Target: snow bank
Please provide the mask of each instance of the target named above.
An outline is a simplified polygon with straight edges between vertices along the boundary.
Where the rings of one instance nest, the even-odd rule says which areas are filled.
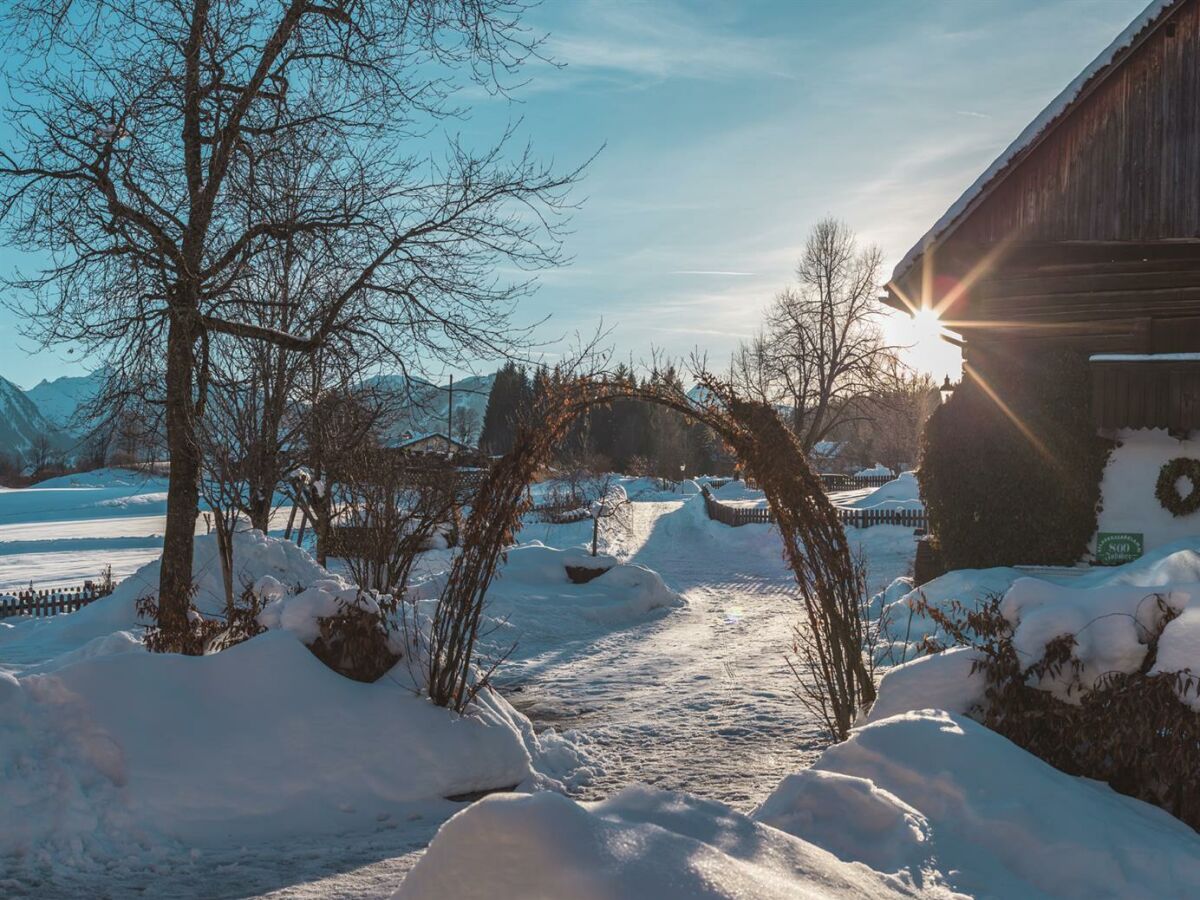
[[[919,488],[915,475],[911,472],[903,472],[895,479],[882,485],[867,495],[844,504],[851,508],[890,509],[904,509],[923,510],[924,506],[920,499]]]
[[[507,646],[517,641],[525,653],[534,649],[559,645],[564,641],[638,624],[661,611],[686,604],[655,572],[642,566],[621,564],[609,555],[594,557],[580,547],[560,551],[535,541],[510,549],[485,598],[485,613],[493,622],[488,642]],[[437,576],[414,588],[409,596],[430,602],[439,595],[445,577]],[[604,574],[584,584],[572,584],[565,571],[567,566],[608,569]]]
[[[875,722],[896,715],[922,709],[937,709],[966,714],[983,701],[986,685],[982,673],[972,673],[973,662],[980,657],[972,648],[958,647],[939,653],[920,657],[886,670],[879,686],[878,696],[868,715],[868,722]]]
[[[45,479],[33,485],[33,489],[75,488],[124,487],[144,488],[153,491],[166,491],[168,478],[145,469],[131,469],[119,467],[104,467],[85,472],[74,473]]]
[[[766,493],[760,489],[748,487],[743,480],[733,480],[711,492],[717,500],[738,505],[767,506]]]
[[[578,803],[555,795],[486,798],[448,821],[396,894],[397,900],[433,898],[572,897],[594,900],[625,898],[866,897],[1184,897],[1200,893],[1200,837],[1164,812],[1099,784],[1062,774],[974,721],[937,710],[888,718],[856,730],[848,741],[828,749],[813,768],[787,777],[749,818],[716,802],[636,785],[601,803]]]
[[[530,755],[518,732],[485,705],[477,715],[461,718],[401,688],[390,678],[365,686],[332,672],[290,635],[270,632],[219,654],[203,657],[130,653],[95,657],[46,673],[6,679],[0,733],[0,780],[6,800],[0,807],[0,853],[40,859],[50,855],[76,862],[125,852],[125,844],[167,840],[203,844],[294,834],[365,828],[398,814],[402,803],[516,785],[533,778]]]
[[[1138,672],[1145,664],[1151,638],[1162,630],[1153,672],[1200,673],[1200,551],[1200,537],[1165,546],[1123,566],[1093,569],[1081,575],[1067,575],[1068,570],[1031,577],[1016,569],[961,570],[949,573],[895,599],[911,582],[901,578],[873,600],[872,615],[884,615],[884,633],[877,659],[886,664],[905,661],[920,652],[917,643],[927,635],[949,642],[930,619],[913,611],[920,598],[948,613],[955,599],[971,610],[986,596],[1002,596],[1000,612],[1013,627],[1013,645],[1026,667],[1043,657],[1048,642],[1067,634],[1075,636],[1074,656],[1080,667],[1066,666],[1056,677],[1047,675],[1037,686],[1068,702],[1079,702],[1081,688],[1090,689],[1108,672]],[[968,677],[970,657],[951,650],[938,656],[940,662],[919,659],[891,670],[884,677],[871,721],[913,709],[936,707],[964,713],[982,698],[979,676]],[[1195,692],[1184,691],[1180,698],[1200,710]]]
[[[1159,633],[1168,614],[1181,613],[1194,598],[1200,597],[1200,583],[1177,584],[1155,590],[1135,585],[1117,584],[1079,588],[1049,584],[1035,579],[1025,578],[1015,581],[1001,602],[1000,611],[1014,627],[1013,644],[1025,666],[1043,657],[1047,643],[1063,635],[1075,636],[1074,658],[1082,665],[1077,673],[1066,668],[1058,677],[1046,676],[1038,686],[1069,702],[1078,702],[1079,692],[1069,690],[1076,683],[1090,690],[1102,676],[1109,672],[1132,673],[1140,669],[1146,656],[1150,639]],[[1200,673],[1200,643],[1188,653],[1177,653],[1179,669],[1191,668]],[[1177,623],[1171,622],[1164,633],[1164,638]],[[1160,658],[1159,670],[1167,670]]]
[[[855,473],[855,477],[867,477],[890,476],[895,476],[893,470],[877,462],[873,467],[861,469]]]
[[[71,614],[39,619],[23,619],[10,629],[0,631],[0,657],[7,661],[26,664],[43,662],[119,631],[138,631],[136,603],[139,598],[157,595],[161,561],[156,559],[122,581],[112,595]],[[319,582],[336,581],[339,590],[351,587],[348,581],[325,571],[304,550],[289,542],[271,538],[254,529],[236,533],[234,537],[234,585],[237,592],[269,575],[290,590],[297,591]],[[193,568],[197,591],[193,602],[202,613],[215,614],[224,610],[224,590],[215,534],[195,538]]]
[[[587,780],[590,762],[573,744],[551,731],[536,736],[531,723],[491,690],[482,691],[465,717],[435,706],[410,687],[422,679],[421,663],[404,656],[389,675],[370,685],[352,681],[326,668],[297,638],[310,638],[314,620],[348,602],[370,605],[376,601],[320,567],[301,549],[253,531],[235,537],[236,582],[255,585],[270,601],[260,620],[275,629],[222,652],[202,657],[146,653],[136,635],[134,601],[157,583],[158,564],[147,566],[113,595],[73,614],[23,622],[2,632],[0,656],[11,669],[0,676],[0,859],[19,866],[89,867],[96,862],[204,846],[387,827],[413,813],[406,805],[475,791],[561,786]],[[196,541],[197,606],[212,612],[224,603],[213,540],[204,536]]]
[[[1103,897],[1144,898],[1196,896],[1200,891],[1200,836],[1160,809],[1119,794],[1098,783],[1066,775],[968,718],[930,710],[885,719],[854,731],[848,741],[829,748],[811,770],[784,781],[753,816],[835,852],[844,859],[859,859],[934,893],[937,886],[972,896],[1086,898]]]
[[[582,804],[549,793],[525,797],[489,797],[447,821],[394,897],[398,900],[491,900],[495,898],[573,898],[577,900],[624,900],[628,898],[780,898],[813,897],[876,898],[906,896],[899,883],[858,863],[844,863],[827,851],[758,823],[720,803],[636,785],[603,802]]]

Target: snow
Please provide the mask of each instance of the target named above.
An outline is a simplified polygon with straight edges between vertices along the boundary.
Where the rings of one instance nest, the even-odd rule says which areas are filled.
[[[1056,97],[1041,112],[949,208],[923,237],[909,250],[894,269],[892,280],[897,282],[924,252],[960,219],[997,176],[1001,174],[1015,158],[1033,144],[1064,113],[1089,82],[1112,63],[1119,53],[1131,45],[1137,37],[1165,11],[1176,4],[1178,0],[1152,0],[1147,6],[1111,44],[1103,51]]]
[[[865,468],[860,470],[855,473],[855,477],[862,477],[895,476],[893,470],[877,462],[875,465],[869,468]]]
[[[1102,506],[1098,522],[1098,532],[1130,532],[1143,534],[1145,547],[1148,551],[1196,533],[1200,528],[1200,517],[1193,515],[1177,517],[1161,506],[1155,495],[1155,487],[1161,466],[1176,457],[1200,458],[1200,440],[1178,440],[1162,429],[1124,430],[1118,431],[1116,437],[1120,444],[1111,454],[1101,480]]]
[[[498,651],[506,651],[515,645],[524,653],[534,653],[561,646],[564,641],[597,637],[612,630],[641,624],[685,603],[677,593],[666,586],[659,574],[643,566],[619,564],[614,557],[604,554],[594,558],[582,547],[551,548],[536,540],[510,549],[485,598],[486,644]],[[409,597],[430,602],[437,598],[444,584],[444,573],[438,573],[414,586]],[[565,571],[567,566],[606,569],[605,573],[584,584],[572,584]],[[591,521],[585,523],[590,535]]]
[[[827,848],[867,816],[843,815],[843,808],[874,807],[878,842],[858,850],[889,870],[902,863],[899,873],[930,892],[939,885],[975,897],[1184,897],[1200,892],[1200,836],[1162,810],[1116,793],[1106,786],[1064,774],[968,718],[941,711],[927,710],[884,719],[855,731],[849,740],[827,750],[811,771],[869,780],[875,789],[868,802],[859,783],[844,780],[843,801],[808,806],[813,824],[795,830],[798,836]]]
[[[1013,627],[1013,644],[1023,665],[1029,666],[1043,657],[1047,643],[1066,634],[1075,638],[1073,656],[1079,667],[1066,666],[1056,675],[1048,674],[1034,685],[1067,702],[1079,703],[1081,690],[1092,689],[1106,673],[1134,673],[1144,668],[1151,639],[1162,631],[1153,672],[1200,673],[1200,536],[1155,550],[1123,567],[1096,568],[1074,576],[1061,573],[1030,577],[1016,569],[959,570],[894,599],[909,583],[901,578],[873,602],[886,615],[884,648],[876,657],[886,663],[910,661],[886,671],[870,721],[931,706],[965,713],[983,699],[981,677],[969,674],[975,651],[958,648],[915,660],[917,636],[934,635],[947,642],[931,620],[907,612],[922,595],[930,605],[949,612],[955,599],[970,611],[987,596],[1002,596],[998,610]],[[1195,692],[1184,689],[1179,692],[1182,700],[1200,709]]]
[[[582,804],[554,795],[487,798],[447,822],[395,896],[396,900],[490,900],[497,897],[591,900],[698,898],[893,897],[906,896],[898,884],[860,864],[844,863],[826,851],[761,824],[718,803],[688,795],[634,786],[601,803]]]
[[[788,775],[749,817],[722,804],[685,794],[637,786],[598,803],[579,803],[554,795],[486,798],[446,822],[398,892],[395,899],[571,896],[587,900],[632,897],[1057,897],[1061,898],[1194,896],[1200,889],[1200,836],[1158,808],[1056,770],[970,719],[934,709],[887,718],[855,730],[849,740],[826,750],[812,768]]]
[[[466,717],[432,705],[412,687],[423,677],[420,662],[406,655],[386,677],[371,685],[351,681],[326,668],[296,637],[312,638],[315,618],[353,602],[375,610],[374,599],[316,565],[303,549],[252,530],[235,534],[235,584],[257,586],[270,601],[260,619],[273,630],[217,654],[197,658],[144,652],[133,604],[157,584],[158,562],[146,566],[109,596],[73,614],[6,624],[0,632],[0,787],[0,857],[18,885],[38,883],[48,870],[58,884],[91,871],[111,872],[165,858],[174,866],[214,848],[225,853],[231,843],[371,833],[385,823],[394,828],[414,816],[447,815],[444,797],[500,789],[561,789],[588,779],[588,757],[552,730],[537,735],[529,721],[489,688],[480,693]],[[214,537],[196,538],[196,605],[212,613],[224,603]]]
[[[959,647],[939,653],[918,657],[906,663],[889,668],[885,672],[879,686],[879,695],[868,714],[868,721],[873,722],[915,710],[934,708],[960,713],[967,713],[984,699],[985,684],[981,673],[972,673],[972,665],[980,656],[971,648]]]
[[[1095,362],[1108,362],[1141,361],[1149,362],[1164,361],[1200,361],[1200,353],[1165,353],[1143,354],[1125,354],[1104,353],[1089,355],[1089,360]]]
[[[914,473],[910,471],[902,473],[893,480],[882,485],[870,493],[842,505],[852,508],[865,509],[900,509],[923,510],[924,506],[920,499],[919,486]]]

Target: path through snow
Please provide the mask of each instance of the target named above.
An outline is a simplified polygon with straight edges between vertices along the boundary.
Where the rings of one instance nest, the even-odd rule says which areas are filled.
[[[623,556],[658,572],[667,584],[683,594],[689,605],[647,625],[610,634],[587,646],[573,645],[515,661],[506,670],[503,688],[511,701],[537,723],[585,731],[605,764],[606,774],[580,794],[585,800],[608,796],[629,783],[641,781],[661,788],[688,791],[747,810],[773,789],[783,775],[808,765],[820,748],[820,729],[793,696],[793,678],[783,658],[798,611],[792,576],[780,557],[778,537],[765,526],[746,526],[767,552],[746,552],[748,530],[716,532],[689,520],[696,511],[678,503],[634,503],[632,538]]]

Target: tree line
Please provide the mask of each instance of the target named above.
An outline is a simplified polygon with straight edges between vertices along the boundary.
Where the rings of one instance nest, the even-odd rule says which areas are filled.
[[[731,471],[734,461],[712,430],[679,411],[637,399],[620,399],[590,410],[576,420],[556,453],[555,465],[573,468],[584,468],[596,472],[615,471],[674,479],[699,474],[719,474]],[[485,410],[480,438],[480,450],[491,455],[500,455],[512,448],[517,424],[543,405],[543,398],[550,395],[562,377],[558,371],[545,366],[528,368],[512,361],[499,369]],[[602,376],[602,381],[629,388],[642,387],[683,394],[686,390],[675,367],[667,364],[640,376],[629,366],[621,364]]]

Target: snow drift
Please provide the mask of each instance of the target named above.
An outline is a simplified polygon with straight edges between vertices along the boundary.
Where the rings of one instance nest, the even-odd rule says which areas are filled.
[[[396,895],[396,899],[572,896],[592,900],[638,897],[1061,897],[1073,898],[1193,896],[1200,890],[1200,836],[1162,811],[1097,784],[1063,774],[972,721],[943,712],[927,711],[893,717],[856,730],[848,741],[827,750],[812,769],[788,777],[751,816],[687,795],[635,786],[602,803],[577,803],[555,796],[485,799],[448,821]]]
[[[349,680],[328,669],[299,641],[330,602],[352,587],[319,567],[303,550],[255,531],[236,535],[236,584],[256,584],[274,598],[262,619],[277,628],[218,654],[201,657],[146,653],[136,634],[135,600],[157,584],[158,562],[147,566],[112,595],[76,613],[5,627],[0,652],[9,671],[0,672],[0,866],[53,863],[57,866],[90,866],[96,860],[244,840],[372,829],[406,818],[411,804],[472,792],[512,788],[561,787],[558,777],[578,777],[587,770],[585,757],[551,731],[537,737],[530,722],[489,689],[481,692],[466,717],[435,706],[412,688],[421,678],[407,654],[387,676],[370,685]],[[196,605],[209,613],[223,604],[214,540],[204,536],[196,540]]]

